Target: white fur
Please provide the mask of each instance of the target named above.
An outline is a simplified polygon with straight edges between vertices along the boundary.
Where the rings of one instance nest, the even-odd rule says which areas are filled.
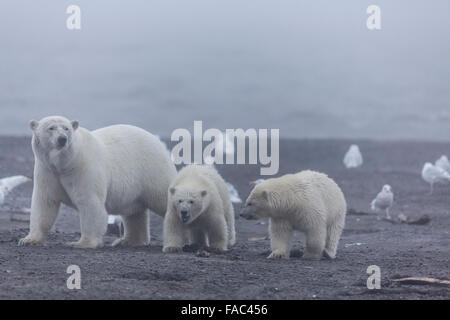
[[[35,156],[34,185],[31,210],[30,231],[28,235],[19,241],[20,245],[43,243],[56,218],[61,202],[76,209],[80,214],[81,236],[79,241],[69,245],[85,248],[94,248],[102,245],[102,239],[107,227],[107,213],[123,215],[125,230],[124,238],[116,240],[115,244],[145,245],[150,242],[148,209],[162,216],[166,210],[168,186],[176,175],[176,170],[160,140],[143,129],[126,125],[117,125],[104,128],[91,132],[78,126],[78,122],[68,120],[62,117],[47,117],[38,122],[33,120],[30,124],[33,131],[32,147]],[[69,142],[62,148],[57,144],[60,136],[65,136]]]
[[[246,219],[269,217],[269,230],[271,242],[272,252],[268,258],[289,258],[292,234],[295,229],[306,233],[306,248],[303,258],[317,260],[321,258],[324,252],[330,259],[335,257],[338,244],[345,222],[346,208],[346,203],[343,193],[336,183],[324,174],[312,171],[303,171],[296,174],[288,174],[278,178],[269,179],[257,185],[250,194],[240,214]]]
[[[229,196],[226,184],[216,170],[208,166],[191,165],[180,170],[177,177],[172,184],[170,188],[167,210],[164,221],[163,239],[164,241],[163,252],[173,252],[180,251],[184,244],[184,235],[186,234],[190,244],[195,244],[203,246],[209,245],[210,247],[221,250],[226,250],[235,243],[234,211]],[[188,213],[189,220],[183,222],[181,216],[183,210]]]

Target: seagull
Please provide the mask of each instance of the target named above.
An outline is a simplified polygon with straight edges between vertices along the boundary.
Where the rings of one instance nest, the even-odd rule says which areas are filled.
[[[258,179],[254,181],[250,181],[250,183],[248,184],[253,185],[257,185],[265,181],[265,179]]]
[[[3,204],[6,197],[13,189],[22,184],[28,182],[33,181],[29,178],[24,176],[13,176],[1,179],[0,180],[0,205],[2,205]]]
[[[358,145],[352,144],[344,157],[343,162],[347,169],[348,168],[355,168],[361,166],[363,163],[363,159],[359,148]]]
[[[382,190],[378,193],[376,197],[371,203],[371,210],[378,212],[385,211],[386,213],[386,218],[390,220],[391,218],[389,211],[393,203],[394,196],[391,189],[391,186],[387,184],[383,186]]]
[[[448,156],[442,155],[437,161],[436,159],[435,166],[443,169],[447,172],[450,173],[450,163],[447,157]]]
[[[430,184],[430,196],[433,192],[433,187],[434,183],[445,182],[450,182],[450,173],[449,173],[440,167],[434,165],[429,162],[428,162],[424,164],[422,171],[422,177],[426,182]]]
[[[227,182],[226,183],[230,198],[230,201],[233,203],[242,203],[242,201],[240,197],[239,196],[238,192],[233,185]]]

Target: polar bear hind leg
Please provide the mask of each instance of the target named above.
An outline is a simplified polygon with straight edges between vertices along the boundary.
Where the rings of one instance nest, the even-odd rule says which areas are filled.
[[[327,230],[326,226],[324,224],[320,223],[306,233],[306,248],[304,253],[303,258],[309,260],[320,260],[322,257],[326,242]]]
[[[336,256],[337,249],[338,245],[341,235],[343,227],[344,222],[343,219],[339,219],[343,221],[336,221],[328,226],[327,231],[326,244],[324,252],[325,256],[330,259],[334,259]]]

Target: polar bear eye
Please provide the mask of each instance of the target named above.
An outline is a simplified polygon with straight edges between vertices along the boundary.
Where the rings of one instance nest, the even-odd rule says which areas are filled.
[[[180,203],[182,203],[184,201],[180,199],[180,200],[177,201]]]
[[[193,200],[189,200],[189,203],[192,204],[195,202]]]
[[[247,206],[252,206],[252,204],[253,203],[249,202],[248,201]]]
[[[67,127],[63,127],[64,130],[67,131],[70,129]]]
[[[49,129],[51,131],[53,131],[57,128],[55,126],[51,126]]]

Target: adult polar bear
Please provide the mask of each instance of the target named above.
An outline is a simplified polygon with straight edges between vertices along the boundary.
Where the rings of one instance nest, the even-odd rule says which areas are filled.
[[[81,239],[68,245],[80,248],[95,248],[103,245],[102,239],[107,227],[107,213],[123,215],[125,229],[124,237],[116,240],[113,244],[146,245],[150,242],[147,208],[162,216],[166,211],[169,184],[176,177],[176,170],[165,147],[158,138],[142,129],[127,125],[114,125],[91,132],[79,126],[78,121],[70,121],[63,117],[54,116],[45,118],[40,121],[31,121],[30,126],[33,132],[32,146],[35,157],[34,180],[29,234],[19,241],[19,245],[42,244],[55,221],[61,202],[76,209],[80,214]]]

